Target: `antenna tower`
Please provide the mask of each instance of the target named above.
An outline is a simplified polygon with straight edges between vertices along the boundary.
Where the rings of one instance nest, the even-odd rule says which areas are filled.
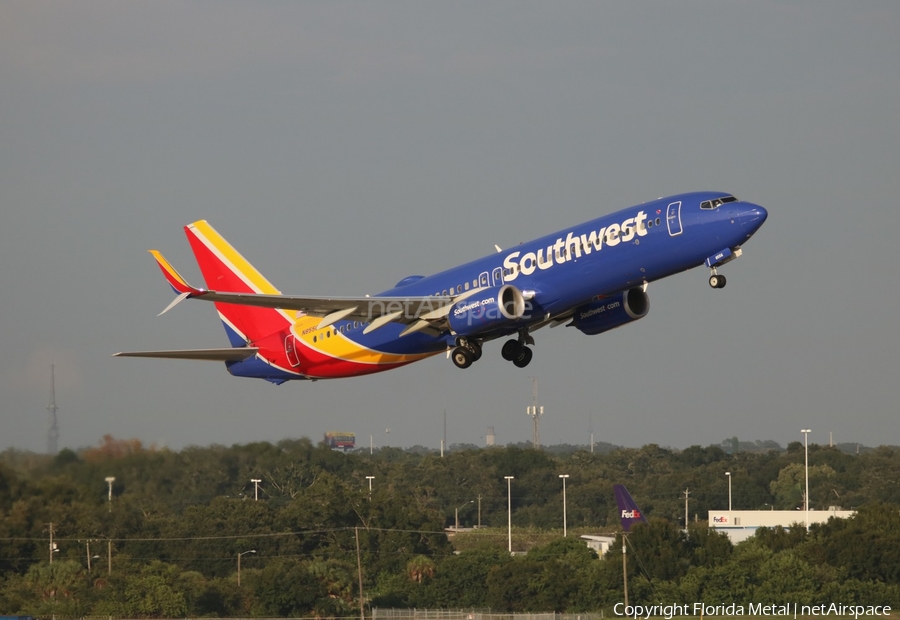
[[[57,444],[59,436],[57,422],[57,413],[58,409],[55,398],[55,376],[54,365],[51,364],[51,380],[50,403],[47,409],[50,414],[47,437],[47,448],[48,454],[54,455],[58,453],[58,448]]]
[[[538,407],[537,402],[537,377],[531,377],[532,381],[532,406],[528,407],[528,415],[532,417],[533,421],[533,438],[532,436],[533,447],[536,449],[540,447],[539,419],[544,412],[543,406]]]

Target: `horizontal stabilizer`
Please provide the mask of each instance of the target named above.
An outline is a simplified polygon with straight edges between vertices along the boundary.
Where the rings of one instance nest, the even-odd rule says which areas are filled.
[[[225,362],[230,361],[241,361],[253,356],[258,352],[259,348],[245,347],[233,348],[193,349],[148,351],[120,352],[112,355],[118,357],[137,357],[215,361]]]

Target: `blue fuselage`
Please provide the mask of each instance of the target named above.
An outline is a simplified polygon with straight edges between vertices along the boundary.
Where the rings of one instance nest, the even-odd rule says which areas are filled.
[[[529,319],[532,324],[565,314],[599,296],[609,295],[701,265],[707,258],[723,249],[735,250],[750,238],[767,218],[766,210],[758,205],[734,199],[722,192],[694,192],[659,199],[618,211],[427,277],[408,278],[398,286],[379,294],[388,297],[461,294],[476,286],[488,287],[511,284],[523,291],[533,292],[534,311]],[[447,336],[437,338],[414,334],[398,340],[398,328],[373,331],[369,345],[399,352],[425,348],[443,351],[449,340]],[[520,323],[506,330],[511,333],[527,325]],[[714,206],[723,196],[732,200]]]

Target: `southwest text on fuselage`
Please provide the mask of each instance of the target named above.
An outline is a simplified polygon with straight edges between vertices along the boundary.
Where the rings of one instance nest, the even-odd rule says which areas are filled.
[[[602,249],[604,246],[613,247],[623,242],[630,242],[637,236],[644,236],[648,234],[646,224],[647,216],[642,210],[635,217],[624,220],[621,224],[615,223],[596,231],[575,236],[573,231],[568,232],[565,238],[560,237],[554,244],[547,246],[546,251],[542,248],[534,252],[527,252],[523,255],[518,251],[510,253],[504,260],[504,281],[509,282],[515,280],[520,273],[527,276],[532,274],[538,269],[545,270],[556,264],[561,264]]]

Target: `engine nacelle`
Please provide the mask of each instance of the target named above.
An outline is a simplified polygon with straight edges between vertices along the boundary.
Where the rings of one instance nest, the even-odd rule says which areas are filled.
[[[573,325],[582,332],[588,335],[596,335],[644,317],[649,312],[649,298],[641,288],[632,289],[593,301],[577,309],[573,318]]]
[[[476,293],[469,297],[456,303],[451,309],[448,316],[449,325],[453,333],[462,336],[471,336],[505,324],[514,322],[526,316],[526,312],[530,311],[530,304],[525,299],[521,291],[514,286],[508,284],[500,286],[481,289]]]

